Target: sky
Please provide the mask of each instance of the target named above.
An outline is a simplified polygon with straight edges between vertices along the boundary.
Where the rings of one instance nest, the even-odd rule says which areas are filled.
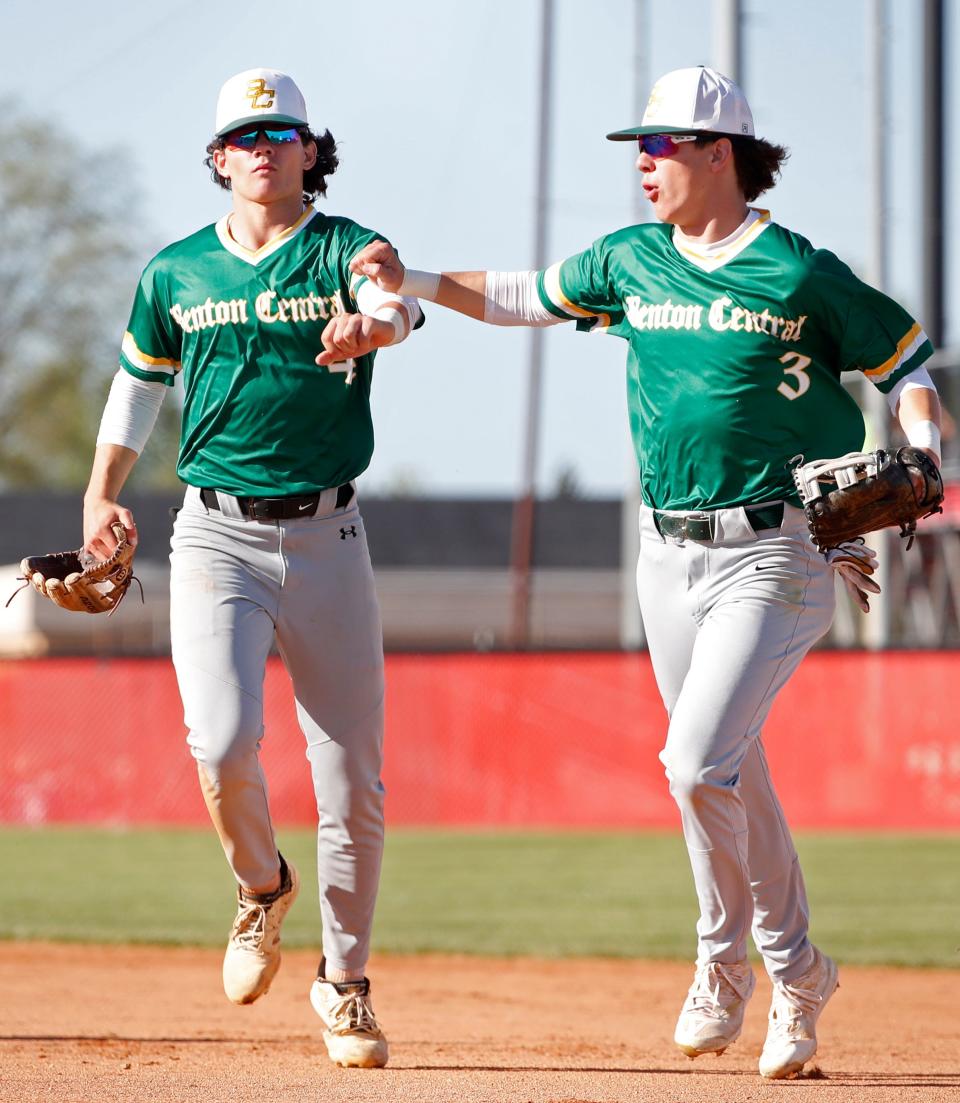
[[[22,113],[51,120],[90,150],[123,150],[133,167],[150,247],[139,260],[221,216],[230,199],[210,182],[202,163],[220,84],[235,72],[262,65],[290,72],[303,90],[313,128],[331,129],[342,160],[321,206],[388,235],[411,267],[434,270],[533,268],[541,5],[539,0],[492,0],[470,5],[440,0],[366,0],[361,4],[185,0],[160,7],[137,0],[103,0],[95,6],[52,0],[40,6],[1,0],[5,88]],[[838,254],[864,276],[870,265],[868,22],[871,0],[744,0],[743,83],[760,134],[792,149],[781,183],[762,200],[777,220]],[[649,86],[664,71],[717,61],[712,0],[591,0],[557,0],[548,197],[548,260],[579,252],[599,236],[647,217],[638,201],[633,145],[605,142],[605,132],[638,122]],[[366,493],[415,492],[438,496],[508,496],[521,484],[530,332],[491,327],[428,305],[426,326],[402,345],[378,354],[373,395],[377,450],[361,485]],[[625,417],[624,342],[559,326],[546,333],[537,492],[550,495],[565,475],[588,496],[620,496],[636,477]],[[888,290],[916,313],[919,303],[920,2],[887,0],[889,57]],[[960,0],[947,0],[947,71],[948,211],[960,207],[960,178],[955,170],[959,89],[948,77],[960,54]],[[948,225],[947,345],[960,343],[957,279],[960,234],[956,220]],[[126,318],[104,320],[121,338]]]

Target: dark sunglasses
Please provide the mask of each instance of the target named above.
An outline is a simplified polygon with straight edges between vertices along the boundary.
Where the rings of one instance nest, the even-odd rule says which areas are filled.
[[[641,152],[645,152],[652,157],[665,157],[674,155],[678,149],[678,145],[682,143],[696,141],[698,136],[694,134],[688,135],[651,134],[638,136],[638,145]]]
[[[235,148],[246,150],[253,150],[262,134],[269,143],[276,145],[286,144],[299,141],[301,137],[299,129],[293,127],[276,129],[263,127],[248,131],[237,131],[226,135],[223,139],[225,145]]]

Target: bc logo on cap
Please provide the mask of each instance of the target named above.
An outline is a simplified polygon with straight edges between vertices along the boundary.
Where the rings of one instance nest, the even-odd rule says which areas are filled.
[[[662,104],[665,97],[658,81],[651,91],[646,108],[646,112],[655,120],[658,106],[659,108]]]
[[[275,89],[266,87],[266,81],[262,77],[248,81],[246,97],[251,101],[252,109],[268,109],[274,106]]]

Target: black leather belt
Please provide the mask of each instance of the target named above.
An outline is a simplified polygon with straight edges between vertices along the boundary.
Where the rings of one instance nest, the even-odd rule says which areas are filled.
[[[234,496],[243,515],[253,520],[285,520],[315,515],[323,492],[311,495],[273,498],[238,497]],[[335,509],[345,508],[354,497],[354,489],[350,482],[337,487]],[[216,488],[199,488],[200,498],[208,509],[220,510]]]
[[[706,541],[714,540],[716,536],[716,522],[714,513],[706,513],[699,516],[694,515],[670,514],[654,510],[653,514],[654,524],[661,535],[681,540]],[[746,518],[754,532],[781,527],[784,514],[783,502],[761,507],[745,507]]]

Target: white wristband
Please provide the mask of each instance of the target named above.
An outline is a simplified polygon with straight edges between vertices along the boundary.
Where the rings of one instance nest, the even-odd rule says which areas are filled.
[[[932,420],[920,420],[905,427],[905,433],[910,444],[914,447],[933,450],[939,458],[941,454],[941,431]]]
[[[399,290],[400,294],[430,301],[435,301],[438,293],[441,276],[437,273],[409,269],[405,270],[404,278]]]
[[[389,323],[394,328],[394,337],[389,344],[397,344],[407,337],[408,327],[406,312],[391,306],[384,306],[377,309],[371,316],[378,320]]]

